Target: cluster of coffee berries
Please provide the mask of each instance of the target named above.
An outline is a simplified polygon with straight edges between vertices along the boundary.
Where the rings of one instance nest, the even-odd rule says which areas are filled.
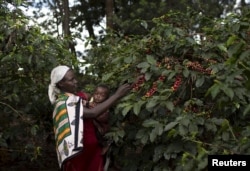
[[[136,81],[132,86],[133,87],[133,91],[138,91],[143,83],[145,82],[145,75],[143,74],[139,76],[138,77]]]
[[[160,81],[164,81],[165,80],[165,76],[161,75],[162,76],[158,77],[159,82]]]
[[[165,57],[162,61],[164,64],[166,68],[166,69],[170,70],[174,68],[174,66],[179,65],[179,62],[176,57],[170,56],[169,57]]]
[[[196,62],[188,62],[186,66],[189,68],[190,68],[195,71],[197,71],[204,74],[211,74],[211,69],[206,68],[206,70],[199,62],[195,61]]]
[[[154,82],[152,87],[151,87],[149,91],[146,92],[145,97],[151,97],[157,90],[157,84],[158,83]]]
[[[182,78],[179,74],[175,79],[174,85],[171,87],[173,91],[177,91],[180,86],[182,82]]]
[[[199,111],[198,107],[194,105],[187,105],[189,106],[185,107],[184,111],[187,112],[198,113]]]
[[[161,62],[157,62],[156,65],[157,67],[161,67],[162,65],[162,63]]]
[[[154,80],[152,87],[151,86],[150,90],[147,91],[145,95],[145,97],[151,97],[157,90],[157,86],[159,81],[162,82],[165,80],[165,76],[162,75],[159,77],[158,78],[155,82]]]

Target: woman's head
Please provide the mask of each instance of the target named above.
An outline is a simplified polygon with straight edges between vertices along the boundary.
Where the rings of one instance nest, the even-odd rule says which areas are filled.
[[[77,81],[75,77],[75,75],[72,69],[67,66],[62,65],[54,68],[51,72],[51,81],[49,86],[49,90],[48,92],[50,100],[52,104],[55,102],[56,98],[57,95],[62,92],[75,93],[76,93],[77,89]]]

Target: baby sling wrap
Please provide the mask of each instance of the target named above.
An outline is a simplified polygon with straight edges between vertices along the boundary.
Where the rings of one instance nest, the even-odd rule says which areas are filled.
[[[83,151],[83,108],[82,101],[80,97],[73,94],[69,94],[65,93],[66,94],[61,94],[59,95],[57,101],[56,99],[55,107],[53,113],[53,120],[55,137],[56,145],[57,156],[58,158],[59,167],[62,168],[63,163],[67,160],[73,157],[78,154],[82,149]]]

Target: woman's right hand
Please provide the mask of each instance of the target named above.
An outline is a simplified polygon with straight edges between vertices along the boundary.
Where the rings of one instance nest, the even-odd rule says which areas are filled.
[[[122,97],[126,95],[132,88],[131,84],[126,83],[126,84],[121,85],[117,90],[115,93],[115,95],[119,96],[117,97]]]

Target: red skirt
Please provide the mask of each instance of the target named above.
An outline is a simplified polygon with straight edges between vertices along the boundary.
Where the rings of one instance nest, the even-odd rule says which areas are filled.
[[[100,145],[98,143],[96,136],[94,124],[92,119],[84,119],[84,140],[83,138],[84,144],[83,150],[81,153],[74,157],[66,161],[63,165],[63,171],[103,171],[104,169],[103,162],[102,149]]]

